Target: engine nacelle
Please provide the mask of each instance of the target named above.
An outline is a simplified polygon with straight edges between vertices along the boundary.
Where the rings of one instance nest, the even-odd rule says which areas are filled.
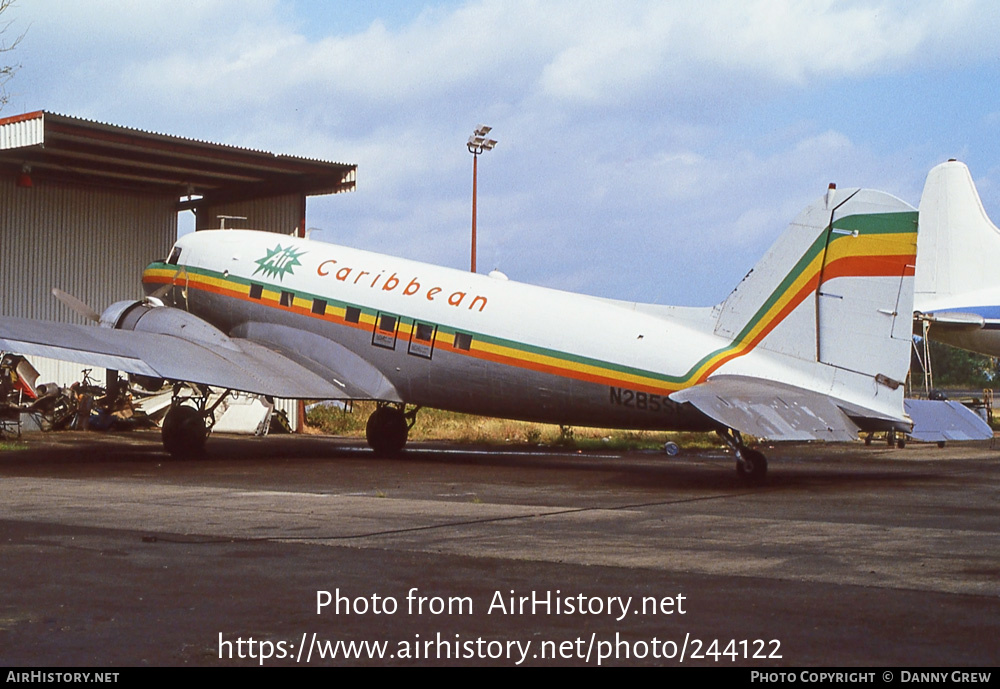
[[[241,351],[225,333],[202,319],[182,309],[164,306],[152,300],[144,301],[120,301],[109,306],[100,317],[101,326],[109,328],[170,335],[189,341],[194,341],[215,348],[223,348],[235,351]]]
[[[116,302],[107,307],[100,317],[100,326],[108,328],[115,329],[119,328],[119,323],[127,313],[134,308],[143,307],[145,302],[130,300]],[[128,330],[133,328],[124,328]]]

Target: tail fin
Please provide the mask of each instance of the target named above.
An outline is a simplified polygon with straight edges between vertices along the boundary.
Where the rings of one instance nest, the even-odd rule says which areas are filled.
[[[988,218],[967,166],[960,162],[951,160],[933,168],[928,174],[920,202],[920,237],[915,291],[918,311],[934,311],[935,303],[947,306],[948,298],[979,291],[1000,281],[996,272],[1000,264],[1000,231]]]
[[[816,362],[895,384],[906,379],[911,343],[917,212],[905,202],[882,192],[863,189],[837,190],[832,187],[826,196],[805,209],[764,257],[717,309],[716,333],[749,347],[781,353],[809,362]]]
[[[858,429],[871,430],[909,427],[903,408],[903,386],[910,359],[917,222],[917,210],[886,193],[860,189],[838,191],[832,187],[825,198],[807,207],[759,263],[717,309],[716,333],[732,340],[714,373],[703,383],[671,395],[672,400],[688,402],[719,423],[744,433],[772,439],[813,439],[842,440],[854,438]]]

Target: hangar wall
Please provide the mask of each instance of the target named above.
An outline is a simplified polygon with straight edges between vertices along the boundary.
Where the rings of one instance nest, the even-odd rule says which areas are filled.
[[[39,182],[30,187],[18,187],[14,177],[0,175],[0,290],[0,313],[10,316],[78,323],[88,322],[50,295],[53,286],[77,296],[99,313],[114,301],[143,298],[140,275],[146,265],[167,255],[177,236],[177,201],[173,197],[113,190],[95,186],[78,186]],[[218,227],[217,215],[244,216],[249,220],[226,226],[264,229],[289,235],[301,224],[304,198],[300,193],[285,196],[216,205],[202,215],[214,219],[207,227]],[[81,380],[84,365],[40,357],[29,358],[40,374],[39,382],[55,382],[65,385]],[[276,400],[277,407],[285,411],[294,429],[298,422],[298,405],[296,401]],[[101,385],[106,377],[103,369],[94,368],[90,375]]]
[[[226,221],[225,227],[232,229],[251,229],[268,231],[288,235],[294,233],[304,221],[305,207],[305,197],[300,193],[199,207],[196,222],[196,230],[213,229],[220,227],[219,215],[245,217],[245,220]]]
[[[78,297],[99,312],[116,300],[142,298],[141,271],[148,263],[166,255],[176,238],[177,228],[176,200],[155,195],[109,190],[99,187],[79,187],[37,181],[30,187],[19,187],[14,176],[0,176],[0,290],[1,314],[19,317],[84,323],[85,319],[74,313],[51,295],[51,289],[56,286]],[[81,365],[32,357],[32,362],[42,374],[40,381],[72,382],[80,379]]]
[[[286,234],[304,230],[306,197],[354,190],[356,165],[296,157],[155,133],[40,110],[0,119],[0,313],[11,316],[80,323],[86,320],[51,296],[51,287],[60,287],[99,311],[117,300],[142,299],[141,270],[151,261],[165,257],[178,234],[178,211],[198,208],[197,229],[219,228],[218,215],[242,216],[248,219],[227,223],[226,227],[245,227]],[[82,365],[32,359],[45,380],[66,384],[81,379]],[[296,403],[281,404],[295,418]],[[103,378],[103,371],[93,371],[95,379]]]
[[[4,228],[0,250],[0,291],[5,315],[66,321],[71,312],[49,294],[52,287],[58,287],[79,297],[99,311],[114,300],[142,297],[141,271],[149,262],[166,256],[176,238],[177,216],[174,199],[98,188],[80,188],[44,183],[27,188],[16,186],[15,180],[0,176],[0,227]],[[81,317],[72,313],[73,322],[84,322]]]

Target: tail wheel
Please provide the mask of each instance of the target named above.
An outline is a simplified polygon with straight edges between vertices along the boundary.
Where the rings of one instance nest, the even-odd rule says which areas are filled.
[[[737,462],[737,471],[740,477],[748,482],[759,483],[765,479],[767,472],[767,461],[765,455],[759,451],[747,448],[740,449],[740,456]]]
[[[744,443],[740,432],[732,429],[723,428],[716,430],[717,435],[733,450],[737,458],[736,467],[739,477],[747,483],[763,483],[767,473],[767,461],[765,456],[762,452],[747,447]]]
[[[208,431],[202,413],[192,407],[184,405],[175,405],[169,411],[163,421],[161,434],[164,447],[173,456],[178,458],[183,457],[197,456],[203,453]]]
[[[377,455],[394,455],[401,452],[407,441],[410,424],[403,410],[397,407],[383,406],[377,408],[370,416],[366,425],[366,438],[369,445]]]

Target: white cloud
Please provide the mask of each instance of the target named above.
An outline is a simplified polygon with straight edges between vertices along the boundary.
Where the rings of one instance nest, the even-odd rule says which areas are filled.
[[[320,20],[296,13],[309,7],[272,0],[155,3],[101,0],[85,3],[33,0],[17,6],[30,30],[20,58],[26,66],[11,85],[15,111],[42,108],[185,136],[359,164],[357,193],[310,201],[310,224],[337,229],[335,237],[359,245],[463,266],[466,259],[471,161],[463,143],[475,124],[490,123],[501,145],[481,161],[480,214],[484,262],[497,262],[514,277],[626,298],[670,299],[680,293],[690,303],[714,289],[727,290],[807,202],[822,193],[828,181],[919,191],[923,173],[940,149],[913,142],[901,152],[880,150],[884,131],[850,128],[820,110],[787,116],[762,111],[778,99],[876,75],[883,79],[911,70],[995,60],[998,19],[992,5],[972,2],[794,2],[790,0],[638,2],[487,0],[430,8],[405,21],[390,18],[336,25],[338,11],[326,5]],[[995,127],[992,104],[976,121]],[[857,109],[879,108],[878,102],[857,102]]]
[[[283,14],[283,4],[269,1],[160,3],[101,0],[89,3],[59,3],[43,0],[27,14],[41,40],[58,41],[60,50],[77,52],[72,62],[110,71],[132,90],[131,96],[172,103],[193,93],[202,97],[182,105],[209,107],[225,102],[245,107],[302,93],[329,98],[363,99],[385,104],[424,102],[466,89],[492,90],[521,100],[529,96],[606,105],[624,104],[655,89],[713,90],[713,82],[753,77],[797,84],[816,78],[889,70],[920,56],[920,47],[970,10],[962,5],[927,3],[874,5],[772,0],[749,2],[537,2],[530,0],[483,0],[448,11],[425,11],[412,23],[392,31],[376,19],[363,31],[345,35],[332,25],[323,39],[308,41]]]

